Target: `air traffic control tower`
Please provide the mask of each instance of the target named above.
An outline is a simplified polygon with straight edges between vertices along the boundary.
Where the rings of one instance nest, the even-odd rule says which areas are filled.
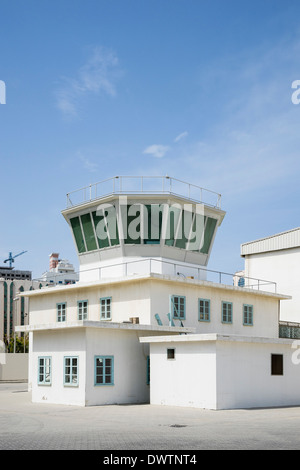
[[[177,275],[206,280],[206,269],[217,230],[226,214],[221,208],[221,198],[219,194],[200,187],[171,177],[129,176],[116,176],[114,177],[85,187],[67,194],[67,208],[61,212],[70,226],[79,259],[80,269],[80,283],[137,274],[158,273],[172,276]]]

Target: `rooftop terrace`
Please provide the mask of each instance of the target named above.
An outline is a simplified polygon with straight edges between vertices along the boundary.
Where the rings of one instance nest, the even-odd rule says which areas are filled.
[[[84,187],[74,191],[67,193],[67,208],[69,208],[112,195],[133,194],[143,194],[170,195],[182,197],[192,202],[201,203],[220,209],[221,209],[221,194],[215,192],[190,183],[185,182],[175,178],[167,176],[115,176],[110,178]]]
[[[126,279],[128,280],[149,275],[159,276],[190,283],[204,282],[213,285],[228,286],[228,288],[249,289],[254,291],[267,292],[277,294],[277,286],[276,282],[268,280],[247,277],[241,274],[235,273],[229,273],[212,270],[202,267],[189,266],[186,264],[176,263],[169,261],[150,258],[145,258],[140,260],[111,263],[98,268],[83,269],[77,274],[84,279],[83,282],[89,282],[90,279],[97,283],[99,281],[111,283]],[[60,284],[60,279],[62,275],[58,273],[54,273],[53,281],[46,287],[53,287]],[[81,282],[75,284],[80,286]]]

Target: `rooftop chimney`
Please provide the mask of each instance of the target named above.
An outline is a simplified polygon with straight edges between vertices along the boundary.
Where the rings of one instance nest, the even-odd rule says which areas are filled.
[[[50,257],[49,263],[50,271],[56,270],[55,269],[59,261],[58,257],[59,255],[59,253],[52,253],[48,256]]]

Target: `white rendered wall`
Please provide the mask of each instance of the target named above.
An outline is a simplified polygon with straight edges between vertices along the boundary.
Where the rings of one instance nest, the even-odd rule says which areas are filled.
[[[275,281],[277,284],[277,292],[292,296],[292,300],[285,300],[281,305],[281,311],[280,320],[285,321],[300,322],[300,248],[294,248],[269,252],[250,255],[245,255],[245,276],[254,277]]]
[[[31,379],[32,401],[38,403],[48,403],[80,405],[85,406],[85,383],[86,369],[85,371],[86,348],[85,329],[76,330],[46,331],[35,332],[32,347],[32,353],[30,353],[31,371]],[[78,371],[79,375],[78,386],[64,386],[63,382],[64,372],[64,356],[74,356],[78,357],[79,366]],[[52,376],[51,385],[38,385],[38,358],[41,356],[50,356],[52,359]]]
[[[184,326],[196,328],[197,333],[209,333],[232,334],[250,336],[278,337],[279,299],[270,295],[260,295],[254,291],[249,292],[242,288],[234,288],[206,283],[201,285],[195,281],[185,282],[185,280],[163,280],[155,278],[133,280],[129,282],[114,283],[79,289],[67,288],[45,295],[32,296],[30,300],[30,321],[31,325],[55,323],[57,319],[57,303],[66,302],[67,306],[66,315],[66,322],[78,321],[78,300],[88,300],[88,320],[95,321],[100,321],[100,297],[112,297],[111,310],[111,322],[122,322],[138,316],[140,324],[149,324],[158,325],[154,315],[158,314],[164,326],[169,326],[169,320],[167,316],[171,311],[170,300],[172,295],[186,296],[186,317],[183,321]],[[210,299],[210,322],[198,321],[198,298]],[[233,317],[232,324],[222,323],[222,301],[233,302]],[[243,304],[253,305],[253,326],[244,326],[243,321]],[[175,319],[174,323],[179,326],[179,322]]]
[[[209,333],[232,334],[246,336],[261,336],[278,338],[278,330],[279,299],[269,296],[263,296],[255,293],[255,291],[248,292],[242,288],[231,289],[226,286],[214,286],[204,285],[200,286],[195,283],[188,284],[184,282],[162,282],[153,279],[151,289],[151,315],[154,322],[154,316],[157,312],[164,324],[168,326],[168,320],[167,315],[170,311],[170,299],[171,295],[186,296],[186,318],[183,322],[184,326],[195,327],[197,333]],[[198,298],[210,299],[210,322],[198,321]],[[233,317],[232,324],[222,323],[222,301],[233,302]],[[248,304],[253,305],[253,326],[245,326],[243,323],[243,304]],[[178,325],[178,320],[173,322]],[[280,303],[287,302],[285,300]]]
[[[192,276],[196,279],[206,280],[206,270],[205,266],[184,261],[184,259],[179,261],[151,255],[152,245],[145,245],[143,249],[150,250],[148,256],[135,256],[119,257],[111,259],[101,259],[98,252],[80,255],[80,259],[90,258],[93,260],[80,265],[80,282],[87,282],[97,280],[118,278],[124,276],[137,275],[155,273],[170,275],[175,276],[179,273],[185,276]]]
[[[28,378],[28,353],[4,353],[0,352],[0,381],[18,381],[27,382]]]
[[[292,341],[278,343],[233,341],[168,342],[150,344],[151,385],[150,403],[159,405],[181,406],[214,409],[225,409],[280,406],[300,406],[300,364],[294,363],[293,358],[294,353],[299,363],[299,354],[292,346]],[[271,354],[283,354],[283,364],[284,376],[271,375]],[[175,348],[175,359],[167,359],[167,348]]]
[[[109,404],[149,403],[149,386],[147,383],[147,357],[149,354],[149,344],[140,344],[139,339],[141,333],[134,331],[130,331],[113,329],[102,331],[98,329],[87,329],[87,355],[86,384],[86,405]],[[114,380],[114,385],[95,385],[94,380],[94,366],[95,356],[113,356]]]
[[[200,344],[172,342],[170,343],[159,344],[151,343],[150,348],[150,403],[154,405],[184,406],[201,408],[216,409],[216,347],[215,342],[204,342]],[[175,348],[175,359],[167,359],[167,348]]]
[[[38,403],[55,403],[85,406],[94,405],[137,403],[149,403],[149,386],[147,382],[147,357],[149,353],[149,345],[139,343],[139,336],[144,333],[133,331],[108,330],[79,328],[80,329],[56,330],[35,332],[30,360],[31,366],[31,381],[32,401]],[[95,356],[114,356],[114,385],[99,386],[94,384],[94,366]],[[78,369],[79,373],[78,386],[70,386],[64,385],[64,356],[73,356],[78,357]],[[50,356],[52,363],[52,374],[51,385],[38,385],[38,358],[42,356]]]
[[[133,317],[139,317],[141,324],[150,324],[150,295],[149,284],[138,281],[136,283],[110,284],[88,288],[84,287],[75,290],[71,288],[58,291],[41,296],[31,297],[30,302],[30,325],[56,323],[57,321],[57,303],[66,303],[67,307],[66,314],[66,322],[73,322],[78,320],[78,301],[88,300],[88,320],[93,321],[100,321],[100,298],[105,297],[112,297],[111,316],[111,321],[116,322],[128,321]]]
[[[217,342],[217,405],[218,409],[240,408],[286,406],[300,406],[300,365],[293,364],[292,357],[295,351],[290,344],[249,343],[235,342],[224,342]],[[271,375],[271,354],[284,354],[283,366],[284,376],[279,376]]]

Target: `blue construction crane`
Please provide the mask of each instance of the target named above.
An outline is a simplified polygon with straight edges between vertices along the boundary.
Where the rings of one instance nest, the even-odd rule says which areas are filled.
[[[27,252],[28,251],[22,251],[22,252],[16,255],[12,256],[12,252],[9,252],[9,256],[8,259],[4,260],[4,263],[9,262],[9,267],[12,268],[12,263],[13,263],[15,258]]]

